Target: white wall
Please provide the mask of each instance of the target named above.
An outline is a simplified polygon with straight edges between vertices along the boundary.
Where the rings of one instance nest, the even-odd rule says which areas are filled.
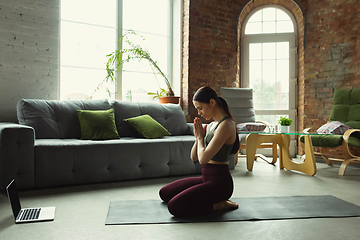
[[[44,99],[59,99],[59,38],[60,0],[0,0],[0,122],[8,121],[17,122],[16,113],[16,105],[19,100],[23,98]]]

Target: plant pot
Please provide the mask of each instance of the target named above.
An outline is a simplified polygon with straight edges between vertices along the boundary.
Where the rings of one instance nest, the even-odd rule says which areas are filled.
[[[281,132],[283,133],[290,132],[290,126],[281,126]]]
[[[166,97],[159,97],[159,102],[163,104],[166,103],[178,104],[179,102],[180,97],[172,96],[168,96]]]

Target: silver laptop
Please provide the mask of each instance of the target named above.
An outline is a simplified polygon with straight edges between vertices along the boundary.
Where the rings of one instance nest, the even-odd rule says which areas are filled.
[[[55,207],[51,207],[29,208],[21,208],[20,202],[14,179],[13,179],[7,187],[6,186],[7,193],[9,198],[13,213],[15,219],[15,223],[37,222],[38,221],[49,221],[54,220],[55,214]]]

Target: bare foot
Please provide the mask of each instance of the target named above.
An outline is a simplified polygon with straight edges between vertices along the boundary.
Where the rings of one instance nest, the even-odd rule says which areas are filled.
[[[213,211],[215,211],[231,209],[233,210],[238,208],[240,206],[234,202],[230,200],[226,200],[221,202],[215,203],[213,205]]]

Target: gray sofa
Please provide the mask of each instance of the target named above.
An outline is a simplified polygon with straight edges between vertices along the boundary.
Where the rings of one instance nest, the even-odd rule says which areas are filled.
[[[195,139],[192,133],[192,124],[186,123],[185,117],[180,106],[173,104],[139,103],[120,101],[95,100],[83,101],[57,101],[24,99],[18,102],[17,110],[19,123],[0,123],[0,189],[4,189],[11,179],[15,178],[19,189],[35,188],[129,180],[201,173],[201,165],[190,160],[190,151]],[[111,108],[115,109],[115,120],[120,139],[95,141],[91,140],[80,140],[81,132],[76,110],[106,110]],[[142,115],[149,114],[169,131],[172,135],[156,139],[145,139],[136,131],[125,123],[123,119]]]

